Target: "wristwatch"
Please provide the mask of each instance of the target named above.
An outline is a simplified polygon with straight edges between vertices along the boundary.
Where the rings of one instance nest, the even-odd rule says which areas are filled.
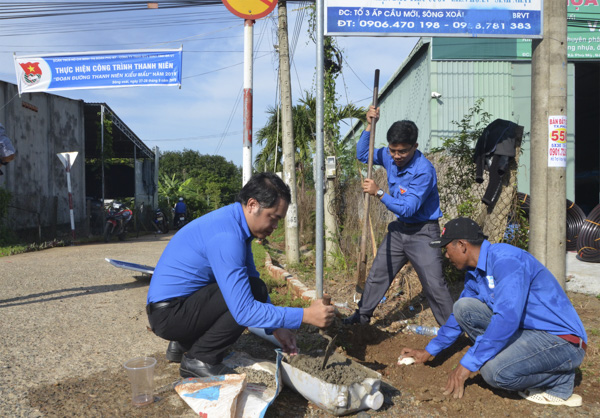
[[[383,189],[379,189],[376,193],[376,196],[380,199],[382,198],[384,194],[384,190]]]

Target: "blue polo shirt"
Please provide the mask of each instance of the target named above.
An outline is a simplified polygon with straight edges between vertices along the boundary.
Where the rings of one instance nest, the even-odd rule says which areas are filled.
[[[389,194],[384,194],[381,201],[387,208],[397,216],[399,220],[408,223],[418,223],[437,220],[442,216],[437,185],[437,178],[435,168],[420,151],[416,150],[412,159],[403,168],[395,165],[393,158],[388,151],[388,147],[374,149],[373,164],[383,166],[386,170],[389,189]],[[364,163],[368,162],[370,132],[364,130],[356,146],[357,159]]]
[[[147,303],[154,303],[180,297],[186,297],[205,286],[217,282],[228,307],[237,323],[242,326],[273,329],[278,328],[296,329],[302,324],[303,308],[284,308],[256,301],[251,291],[248,277],[260,277],[256,269],[251,248],[252,236],[249,229],[240,203],[234,203],[207,214],[191,222],[175,234],[160,257],[151,280],[147,297]]]
[[[477,371],[489,360],[495,357],[507,344],[512,335],[519,329],[540,330],[555,335],[571,334],[580,337],[587,343],[587,337],[583,324],[566,294],[551,272],[528,252],[508,244],[491,244],[486,239],[481,247],[477,267],[467,272],[463,291],[460,297],[476,298],[486,304],[493,312],[492,319],[484,334],[478,337],[473,345],[459,362],[470,371]],[[447,322],[440,329],[437,336],[425,347],[426,351],[435,356],[444,349],[452,345],[463,332],[452,313]]]

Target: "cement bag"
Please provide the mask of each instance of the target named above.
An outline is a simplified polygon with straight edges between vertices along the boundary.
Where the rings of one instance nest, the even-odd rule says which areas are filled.
[[[280,363],[280,359],[276,362],[256,359],[243,352],[233,352],[222,362],[230,368],[246,368],[250,374],[253,370],[273,375],[274,385],[269,385],[250,382],[245,373],[237,375],[233,374],[209,378],[185,379],[174,388],[185,402],[199,415],[206,418],[214,417],[249,418],[264,417],[268,408],[282,389]],[[239,382],[241,375],[244,379],[243,384]],[[237,377],[238,381],[233,380]]]
[[[237,401],[240,394],[244,389],[246,385],[246,375],[231,374],[204,378],[191,378],[185,379],[175,386],[175,389],[180,396],[200,417],[207,418],[234,418],[236,415]]]
[[[234,352],[224,360],[224,364],[232,368],[242,367],[248,369],[248,373],[255,371],[262,372],[263,375],[272,375],[272,380],[270,385],[257,383],[253,383],[251,378],[247,378],[247,382],[245,390],[241,393],[238,399],[236,418],[247,418],[264,417],[267,410],[281,391],[282,387],[280,363],[282,361],[274,362],[256,359],[243,352]]]

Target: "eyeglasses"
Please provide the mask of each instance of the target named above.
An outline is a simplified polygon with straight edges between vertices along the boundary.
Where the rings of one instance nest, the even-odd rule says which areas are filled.
[[[388,154],[393,157],[396,156],[404,156],[406,155],[413,149],[414,145],[413,145],[408,148],[395,150],[391,150],[388,146],[387,150]]]

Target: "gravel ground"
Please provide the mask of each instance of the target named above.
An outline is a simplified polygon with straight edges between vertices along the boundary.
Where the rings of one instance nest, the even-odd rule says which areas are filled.
[[[147,320],[144,308],[149,279],[127,270],[117,269],[105,261],[105,257],[155,266],[171,234],[131,238],[124,242],[100,243],[53,249],[0,258],[0,392],[0,416],[41,416],[40,408],[33,405],[29,397],[35,389],[47,385],[56,385],[73,377],[84,379],[104,373],[126,378],[122,365],[127,360],[136,356],[164,354],[167,343],[147,330]],[[69,417],[68,411],[56,412]],[[172,376],[177,376],[177,370],[173,370]]]
[[[154,266],[172,234],[131,238],[124,242],[101,243],[59,248],[0,258],[0,413],[0,417],[97,417],[189,417],[196,416],[172,389],[172,384],[179,379],[179,365],[167,362],[164,355],[167,343],[147,330],[147,319],[144,309],[149,279],[131,271],[116,268],[105,261],[105,257]],[[361,412],[358,416],[452,416],[599,416],[599,361],[598,338],[600,302],[595,296],[571,295],[574,304],[589,331],[590,347],[575,390],[585,398],[584,407],[570,410],[539,406],[502,394],[493,393],[481,382],[471,384],[466,398],[461,403],[435,395],[455,362],[449,361],[438,367],[402,368],[395,366],[399,346],[424,346],[423,337],[382,331],[378,327],[352,328],[339,332],[338,349],[384,375],[382,388],[386,401],[380,411]],[[131,407],[129,382],[122,365],[128,359],[145,355],[155,357],[158,361],[155,374],[156,397],[154,403],[142,408]],[[267,413],[267,417],[324,417],[330,415],[285,387]],[[233,348],[259,358],[274,357],[273,346],[246,332]],[[305,327],[298,335],[300,348],[307,350],[325,346],[326,340],[315,331]],[[344,300],[344,293],[336,293],[336,300]],[[427,318],[428,309],[420,312],[420,318]],[[417,306],[418,295],[411,304]],[[392,305],[390,301],[379,309]]]

